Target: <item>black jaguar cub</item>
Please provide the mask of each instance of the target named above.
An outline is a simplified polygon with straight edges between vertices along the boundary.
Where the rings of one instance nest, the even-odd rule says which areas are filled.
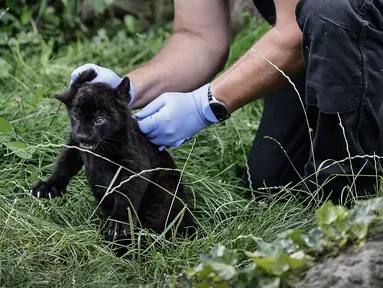
[[[40,181],[31,187],[30,193],[36,197],[53,198],[64,194],[71,178],[84,166],[87,179],[94,195],[98,202],[102,201],[100,206],[106,219],[112,219],[117,221],[108,220],[105,230],[105,235],[109,241],[128,239],[131,233],[129,223],[129,208],[134,225],[160,233],[164,231],[166,220],[168,224],[180,213],[184,213],[178,229],[180,233],[193,231],[194,222],[188,210],[182,211],[187,201],[185,190],[180,182],[180,173],[174,170],[176,166],[168,151],[159,151],[157,146],[153,144],[142,134],[127,105],[130,99],[129,90],[130,81],[126,76],[116,89],[104,83],[90,83],[97,75],[94,70],[88,70],[81,74],[67,92],[55,96],[66,105],[71,122],[71,131],[67,144],[69,146],[76,146],[99,155],[123,166],[112,186],[122,185],[112,193],[105,195],[119,167],[114,164],[91,153],[85,152],[75,148],[63,148],[51,175],[46,181]],[[148,172],[140,173],[144,170],[152,170]],[[171,168],[167,170],[154,168]],[[140,175],[132,176],[136,173]]]

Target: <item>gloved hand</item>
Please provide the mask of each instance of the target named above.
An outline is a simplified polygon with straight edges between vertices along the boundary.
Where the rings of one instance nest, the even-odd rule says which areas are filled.
[[[214,123],[219,123],[208,104],[208,88],[210,84],[206,84],[200,88],[190,93],[164,93],[151,102],[140,111],[134,115],[138,122],[139,127],[144,134],[146,134],[150,141],[155,144],[160,146],[161,151],[167,147],[178,147],[186,140],[193,136],[201,130]]]
[[[71,74],[71,78],[70,85],[72,85],[73,81],[84,71],[92,69],[96,71],[97,75],[97,77],[90,82],[94,83],[99,82],[108,84],[114,88],[118,86],[121,83],[122,79],[116,73],[111,70],[107,68],[102,67],[95,64],[88,63],[81,66],[74,70]],[[130,82],[130,93],[131,99],[129,105],[133,102],[134,96],[134,89],[133,84],[134,83]]]

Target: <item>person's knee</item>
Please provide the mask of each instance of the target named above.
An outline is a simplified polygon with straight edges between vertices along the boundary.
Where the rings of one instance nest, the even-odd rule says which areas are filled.
[[[310,31],[316,27],[320,27],[321,22],[322,23],[321,19],[325,19],[336,24],[344,26],[348,26],[352,27],[354,23],[351,22],[355,20],[354,16],[357,16],[356,10],[359,8],[356,2],[359,1],[343,0],[339,0],[335,1],[331,0],[299,0],[296,9],[296,16],[297,22],[300,28],[304,32],[309,27]]]
[[[301,175],[297,174],[297,170],[302,170],[300,174],[303,174],[303,165],[297,165],[300,167],[295,167],[295,169],[286,163],[278,163],[281,165],[270,165],[272,166],[261,165],[248,161],[248,169],[244,170],[242,175],[245,186],[247,188],[253,189],[257,191],[265,191],[279,189],[284,186],[288,185],[293,186],[299,183],[301,179]]]

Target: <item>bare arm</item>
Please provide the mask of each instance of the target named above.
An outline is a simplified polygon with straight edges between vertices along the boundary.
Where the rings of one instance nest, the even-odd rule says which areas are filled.
[[[132,109],[141,108],[163,93],[171,91],[184,92],[191,91],[210,81],[223,67],[227,59],[230,42],[230,18],[228,4],[228,0],[175,0],[175,15],[173,33],[169,40],[160,52],[151,61],[127,75],[134,85],[135,91],[135,99],[132,105]]]
[[[254,100],[264,96],[266,94],[279,89],[286,84],[286,80],[281,73],[274,68],[255,51],[250,50],[243,56],[218,78],[213,81],[211,86],[212,94],[227,105],[228,109],[232,112]],[[260,53],[291,77],[295,76],[304,71],[303,54],[302,56],[301,45],[302,33],[296,22],[295,13],[295,8],[298,0],[274,0],[277,13],[277,20],[276,25],[261,38],[252,48]]]

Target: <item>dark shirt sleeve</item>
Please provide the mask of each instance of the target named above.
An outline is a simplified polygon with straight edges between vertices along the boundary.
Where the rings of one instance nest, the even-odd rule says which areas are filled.
[[[274,25],[276,21],[276,11],[275,7],[274,2],[273,0],[253,0],[254,3],[259,12],[265,19],[268,22],[272,25]]]

